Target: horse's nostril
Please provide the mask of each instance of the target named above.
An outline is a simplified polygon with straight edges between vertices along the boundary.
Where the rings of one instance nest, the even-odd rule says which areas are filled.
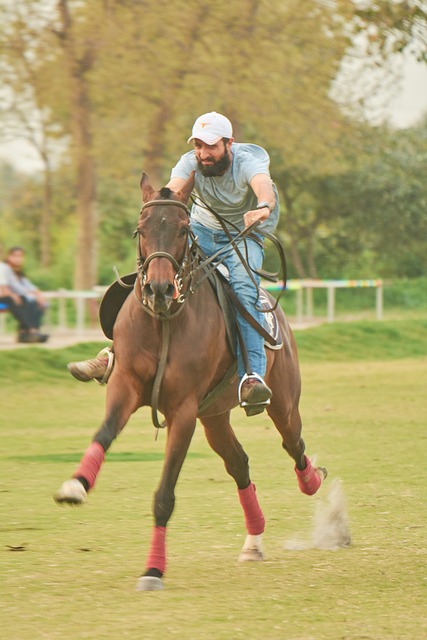
[[[151,283],[146,283],[144,286],[144,294],[148,297],[152,297],[154,294],[153,287],[152,289]]]
[[[144,293],[147,298],[168,299],[173,298],[175,293],[175,288],[172,282],[171,284],[167,283],[168,282],[161,283],[154,281],[150,281],[152,282],[147,282],[144,286]]]
[[[175,288],[173,284],[169,284],[166,288],[165,293],[165,297],[170,298],[174,297],[175,292]]]

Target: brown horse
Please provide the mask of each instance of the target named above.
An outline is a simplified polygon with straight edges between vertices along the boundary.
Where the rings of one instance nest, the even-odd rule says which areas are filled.
[[[247,535],[239,560],[263,560],[262,539],[264,520],[249,473],[248,458],[230,426],[230,410],[238,404],[238,387],[234,357],[221,308],[195,248],[195,239],[191,234],[187,204],[193,185],[193,178],[189,179],[181,192],[173,193],[166,187],[155,193],[144,173],[141,182],[143,204],[137,228],[139,258],[138,275],[132,295],[127,296],[114,324],[115,365],[108,383],[105,418],[71,480],[65,482],[54,497],[57,502],[75,504],[84,502],[88,491],[93,487],[107,450],[126,424],[131,414],[144,405],[153,407],[155,423],[158,409],[166,416],[167,432],[164,466],[160,482],[154,497],[154,522],[151,547],[146,563],[146,571],[136,584],[139,590],[161,590],[166,563],[165,541],[167,524],[174,509],[175,486],[199,417],[203,425],[208,443],[223,460],[227,471],[235,481],[245,518]],[[267,410],[282,438],[283,447],[294,461],[300,490],[309,495],[316,493],[327,473],[324,469],[314,468],[304,453],[305,446],[301,434],[301,420],[298,407],[300,394],[300,374],[294,337],[283,312],[278,307],[277,312],[283,347],[277,350],[268,350],[266,381],[274,394]],[[220,394],[211,392],[219,388]]]

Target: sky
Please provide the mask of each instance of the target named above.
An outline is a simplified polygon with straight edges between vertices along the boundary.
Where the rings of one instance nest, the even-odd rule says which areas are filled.
[[[418,63],[410,58],[405,65],[405,72],[402,81],[402,87],[397,97],[390,106],[392,124],[400,128],[404,128],[413,125],[422,115],[427,113],[427,65],[424,63]]]
[[[400,88],[396,93],[396,97],[390,101],[388,109],[390,124],[398,128],[406,128],[415,124],[423,115],[427,115],[427,65],[423,63],[418,63],[413,59],[407,59],[404,66]],[[0,158],[4,159],[18,170],[27,173],[32,173],[40,170],[42,166],[36,153],[31,146],[22,141],[17,141],[6,144],[0,145]]]

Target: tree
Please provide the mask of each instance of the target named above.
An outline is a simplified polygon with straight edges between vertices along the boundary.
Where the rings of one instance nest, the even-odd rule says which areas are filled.
[[[1,113],[4,125],[2,136],[3,141],[13,140],[17,138],[23,139],[30,143],[37,152],[43,166],[43,203],[39,220],[40,260],[43,268],[48,269],[51,262],[51,233],[50,229],[52,218],[52,179],[53,165],[61,129],[51,117],[51,111],[46,106],[45,95],[50,89],[50,77],[44,73],[39,64],[41,43],[37,37],[40,29],[45,23],[42,15],[32,21],[28,19],[28,3],[23,2],[14,7],[14,14],[4,11],[9,20],[4,28],[1,39],[2,102]]]
[[[323,277],[337,277],[338,273],[350,278],[357,274],[361,277],[418,277],[427,273],[427,261],[425,249],[425,239],[427,235],[427,187],[424,176],[427,157],[427,121],[412,130],[394,131],[383,128],[365,130],[360,137],[364,148],[359,148],[346,165],[350,168],[343,174],[328,177],[320,176],[305,186],[305,191],[310,193],[314,211],[315,260],[318,267],[318,274]]]
[[[400,53],[407,51],[422,61],[427,62],[427,5],[425,0],[383,0],[377,0],[373,2],[364,2],[361,7],[356,13],[360,20],[359,29],[367,33],[371,52],[375,53],[380,52],[387,58],[392,53]]]
[[[138,175],[143,167],[155,184],[167,180],[171,166],[185,149],[185,138],[196,116],[207,110],[223,111],[234,121],[236,138],[258,143],[271,150],[272,168],[288,218],[286,230],[291,242],[293,258],[303,271],[303,258],[299,255],[302,238],[307,249],[305,268],[315,273],[315,230],[320,221],[309,195],[303,195],[311,181],[346,171],[342,140],[353,128],[331,96],[331,87],[352,42],[358,10],[346,0],[265,1],[243,0],[202,3],[192,0],[129,2],[125,0],[96,0],[76,2],[69,0],[22,0],[18,5],[2,2],[8,6],[9,18],[3,30],[1,58],[12,70],[10,87],[19,95],[30,94],[39,112],[45,113],[51,131],[69,141],[69,155],[73,159],[77,224],[75,287],[88,288],[97,281],[97,245],[99,228],[106,248],[114,245],[107,239],[128,226],[133,207],[121,205],[126,198],[138,200]],[[32,75],[24,74],[11,45],[19,38],[26,44]],[[126,219],[114,224],[107,219],[113,215]],[[114,243],[118,251],[122,252],[121,243]]]
[[[68,0],[58,0],[59,23],[54,32],[59,41],[63,54],[70,92],[70,110],[72,147],[77,177],[76,181],[78,226],[77,253],[74,284],[77,289],[91,288],[97,281],[97,241],[98,223],[96,203],[96,187],[95,160],[93,156],[92,111],[88,75],[94,66],[96,58],[95,42],[91,33],[81,33],[78,27],[77,17],[73,18]]]

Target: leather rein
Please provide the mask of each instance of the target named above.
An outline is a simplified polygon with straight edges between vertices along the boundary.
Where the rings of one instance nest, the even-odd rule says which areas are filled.
[[[170,340],[170,320],[178,315],[182,311],[184,301],[193,291],[191,284],[195,270],[191,268],[188,275],[185,279],[184,274],[188,266],[193,267],[195,255],[194,250],[194,243],[186,242],[186,250],[180,264],[170,253],[163,251],[157,251],[144,258],[141,252],[140,241],[137,245],[137,269],[141,300],[138,296],[134,286],[134,295],[146,313],[160,320],[161,324],[161,339],[162,345],[157,369],[153,385],[151,400],[151,414],[153,424],[157,430],[156,439],[160,428],[165,428],[168,424],[164,421],[160,422],[158,416],[158,401],[161,384],[166,366]],[[164,258],[170,261],[176,272],[174,281],[178,294],[175,302],[179,305],[177,310],[170,313],[157,313],[150,309],[144,292],[147,276],[147,268],[154,258]],[[184,209],[189,221],[190,213],[186,205],[180,201],[159,199],[146,202],[141,209],[141,213],[147,208],[158,205],[174,206]],[[192,235],[188,225],[187,237]],[[139,233],[138,227],[134,233],[135,238]],[[187,283],[187,289],[183,289]]]
[[[166,366],[170,339],[170,329],[169,322],[181,312],[186,298],[196,290],[204,280],[217,270],[217,266],[225,260],[228,247],[233,247],[246,269],[251,280],[256,284],[249,266],[237,246],[237,242],[251,236],[258,222],[232,236],[224,227],[225,223],[222,218],[202,201],[204,206],[219,220],[229,239],[229,244],[209,257],[204,256],[197,242],[197,238],[193,233],[188,225],[187,236],[191,241],[186,243],[186,250],[180,264],[170,253],[163,251],[157,251],[144,258],[141,252],[140,242],[137,243],[137,271],[141,300],[138,296],[134,286],[134,295],[145,312],[161,321],[162,333],[162,346],[157,370],[153,385],[151,400],[151,408],[152,422],[157,430],[156,439],[158,434],[158,430],[167,426],[166,421],[160,422],[158,416],[158,401],[161,384]],[[144,292],[147,276],[147,268],[154,258],[163,258],[170,261],[176,272],[174,283],[178,293],[176,301],[179,308],[170,313],[157,313],[150,309]],[[250,323],[263,335],[265,339],[271,342],[272,338],[256,320],[248,313],[229,286],[227,290],[234,303]],[[176,200],[155,199],[144,203],[141,209],[141,213],[147,208],[158,205],[165,206],[174,206],[184,209],[190,220],[190,211],[184,203]],[[264,234],[270,239],[274,240],[280,254],[284,279],[283,289],[280,293],[272,310],[276,308],[281,294],[286,285],[286,264],[283,249],[277,239],[270,234]],[[276,274],[263,274],[269,280],[277,280]],[[130,287],[124,283],[118,277],[121,286]],[[138,227],[134,233],[134,237],[139,235]],[[195,275],[200,275],[196,282]]]

